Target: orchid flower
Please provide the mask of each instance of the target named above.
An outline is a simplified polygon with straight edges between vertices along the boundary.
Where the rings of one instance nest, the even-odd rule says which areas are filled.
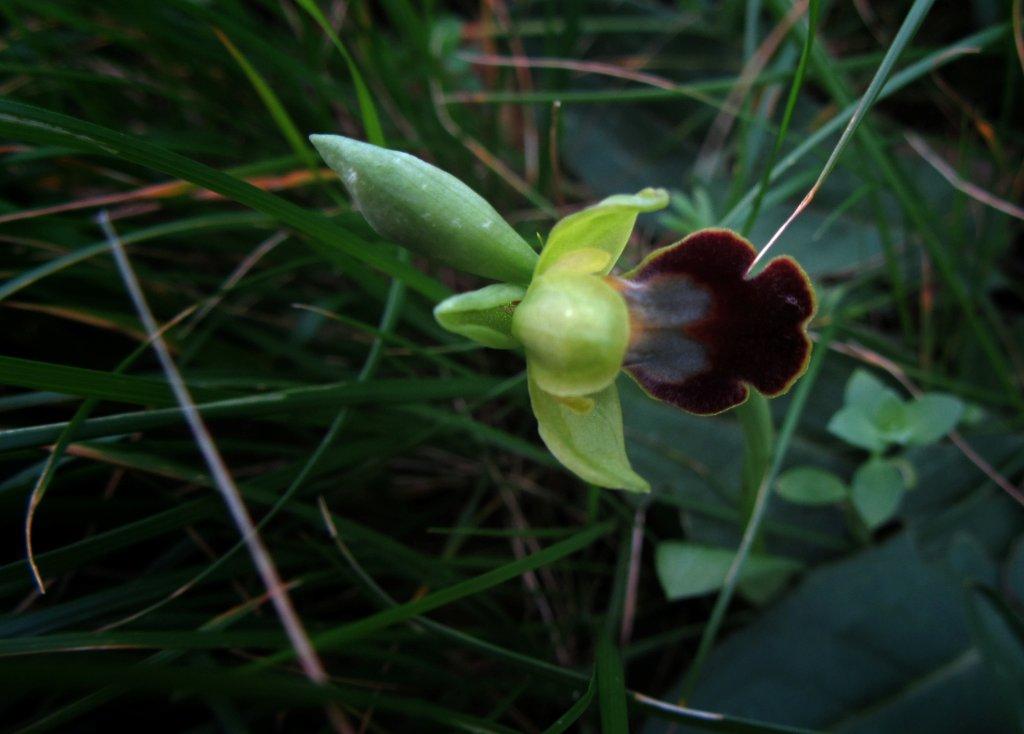
[[[815,296],[808,277],[791,257],[775,258],[755,277],[747,277],[756,252],[748,241],[727,229],[704,229],[649,255],[633,270],[620,276],[611,274],[629,240],[639,214],[663,209],[669,201],[665,190],[648,188],[634,195],[614,195],[557,222],[538,255],[490,205],[455,177],[413,156],[334,135],[313,135],[311,140],[329,166],[336,171],[368,223],[383,237],[466,271],[501,282],[448,298],[436,306],[434,316],[444,328],[494,349],[521,350],[525,354],[529,395],[542,440],[556,458],[579,477],[598,486],[644,492],[650,485],[633,470],[627,457],[616,377],[624,370],[652,397],[701,416],[718,413],[745,402],[750,386],[769,397],[784,393],[806,368],[811,348],[805,329],[815,310]]]

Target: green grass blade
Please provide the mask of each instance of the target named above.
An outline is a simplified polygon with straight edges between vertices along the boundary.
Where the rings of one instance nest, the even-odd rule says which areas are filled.
[[[584,548],[613,529],[613,523],[602,523],[588,528],[565,540],[553,544],[542,550],[473,578],[434,592],[417,600],[388,609],[356,622],[316,635],[313,639],[314,646],[324,650],[336,648],[351,640],[358,639],[373,632],[478,593],[522,574],[550,564]],[[252,667],[258,669],[290,659],[292,655],[291,651],[287,651],[254,663]]]
[[[597,646],[596,661],[597,694],[598,698],[602,731],[606,734],[620,734],[629,731],[626,692],[624,674],[621,658],[606,629],[602,633]]]
[[[867,89],[861,97],[854,112],[811,189],[787,220],[783,223],[751,264],[751,269],[767,253],[793,220],[806,208],[834,169],[841,155],[864,119],[877,100],[883,89],[895,64],[916,33],[935,0],[916,0],[905,17],[898,32],[875,73]],[[803,47],[809,53],[813,46],[813,26],[805,31],[808,39]],[[807,60],[802,56],[805,66]]]
[[[500,383],[490,378],[471,377],[465,378],[406,380],[398,379],[377,380],[365,384],[346,382],[276,391],[244,397],[200,403],[198,409],[206,418],[236,416],[258,417],[285,414],[332,405],[402,404],[410,401],[461,398],[487,395]],[[90,418],[82,423],[77,435],[80,439],[114,435],[181,423],[181,408],[162,408],[154,410]],[[0,451],[53,443],[67,426],[66,422],[28,427],[0,430]],[[89,398],[96,386],[74,386],[74,392]]]
[[[223,31],[215,27],[213,31],[237,63],[261,99],[283,136],[298,158],[312,171],[319,167],[317,158],[276,94],[254,66]]]
[[[597,677],[596,672],[591,677],[586,689],[576,702],[548,728],[544,730],[544,734],[561,734],[569,729],[586,711],[592,702],[596,692],[597,686]]]
[[[758,186],[757,193],[748,215],[740,231],[745,237],[759,214],[762,202],[772,176],[773,167],[784,142],[807,70],[808,66],[820,9],[820,0],[810,0],[808,11],[808,28],[786,102],[786,104],[774,145],[764,166],[764,170]]]
[[[7,99],[0,99],[0,133],[10,138],[27,142],[62,145],[73,149],[110,156],[143,165],[201,186],[270,216],[309,236],[318,252],[328,259],[350,265],[352,260],[363,263],[402,280],[407,286],[436,302],[451,294],[448,289],[408,264],[387,255],[385,250],[361,239],[317,213],[303,209],[279,197],[257,188],[246,182],[167,150],[113,130],[47,110]]]
[[[387,147],[377,110],[372,97],[354,60],[347,49],[342,43],[313,0],[297,0],[299,5],[311,16],[329,38],[344,60],[348,68],[354,84],[363,124],[368,141],[376,146]]]

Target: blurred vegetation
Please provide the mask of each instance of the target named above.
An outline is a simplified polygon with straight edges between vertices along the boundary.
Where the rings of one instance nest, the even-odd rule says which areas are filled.
[[[0,5],[0,153],[0,502],[5,552],[0,567],[0,720],[7,731],[93,731],[111,727],[182,731],[685,731],[1009,731],[1024,727],[1024,513],[1018,501],[1024,462],[1021,380],[1024,370],[1024,54],[1019,1],[814,3],[819,22],[809,28],[806,3],[766,0],[454,2],[293,0],[122,2],[11,0]],[[484,196],[533,244],[560,215],[605,195],[661,185],[674,193],[670,213],[645,218],[627,259],[707,225],[742,229],[763,246],[816,179],[909,13],[927,13],[918,33],[898,48],[889,81],[816,198],[774,247],[797,258],[818,286],[815,363],[790,396],[772,401],[760,448],[747,443],[735,414],[698,419],[653,402],[622,381],[630,458],[654,488],[647,498],[590,488],[560,469],[537,440],[518,358],[474,347],[437,327],[430,310],[446,294],[481,284],[380,242],[305,140],[314,131],[384,139],[457,175]],[[331,678],[322,686],[305,678],[153,355],[95,215],[104,210],[118,234],[185,377]],[[46,594],[38,593],[25,554],[26,509],[35,495],[33,544]],[[772,466],[782,472],[760,517],[751,490]],[[718,597],[746,528],[752,553]],[[797,93],[779,154],[770,162],[791,86]]]

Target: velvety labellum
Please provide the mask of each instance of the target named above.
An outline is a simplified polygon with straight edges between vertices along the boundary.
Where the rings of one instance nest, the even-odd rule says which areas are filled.
[[[790,257],[777,258],[753,279],[745,276],[757,253],[750,243],[729,230],[709,229],[694,233],[678,243],[655,252],[624,278],[609,279],[625,298],[630,312],[630,343],[623,366],[651,396],[698,414],[716,414],[745,401],[749,384],[768,397],[782,394],[805,371],[810,353],[810,343],[804,329],[815,312],[815,298],[808,277]]]

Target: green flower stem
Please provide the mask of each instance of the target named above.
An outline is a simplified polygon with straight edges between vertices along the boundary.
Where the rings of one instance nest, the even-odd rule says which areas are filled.
[[[795,389],[793,398],[779,432],[779,436],[772,454],[771,466],[758,489],[753,509],[746,526],[741,541],[703,633],[692,663],[684,679],[679,700],[682,706],[692,696],[704,663],[716,640],[744,566],[766,515],[771,486],[778,474],[810,393],[837,328],[838,306],[843,294],[838,293],[825,310],[829,317],[825,319],[827,326],[822,333],[813,353],[807,370]]]
[[[744,521],[749,522],[755,506],[759,489],[769,469],[774,439],[774,430],[767,399],[751,388],[748,399],[735,409],[744,437],[744,448],[741,489],[741,508]]]

